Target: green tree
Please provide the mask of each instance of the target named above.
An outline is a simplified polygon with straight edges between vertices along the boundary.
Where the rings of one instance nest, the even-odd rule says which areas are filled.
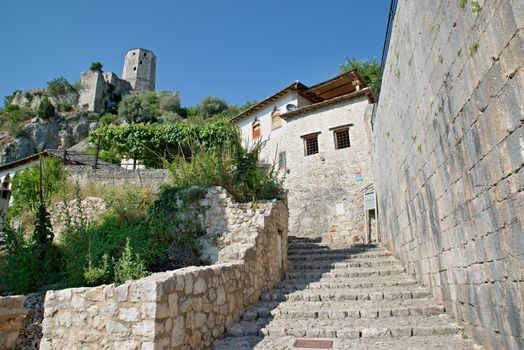
[[[12,183],[12,190],[13,204],[10,210],[16,213],[29,208],[33,213],[37,214],[42,204],[46,207],[50,204],[51,197],[65,188],[67,174],[60,161],[55,158],[48,158],[46,159],[41,159],[41,163],[32,165],[25,169],[16,173]]]
[[[168,112],[178,113],[180,110],[180,97],[178,92],[174,92],[176,93],[160,93],[159,96],[159,106],[161,111]]]
[[[118,115],[123,118],[129,123],[150,123],[156,120],[155,118],[151,104],[142,97],[138,95],[128,95],[123,97],[119,105],[118,110]]]
[[[228,108],[226,101],[218,97],[212,96],[208,96],[203,98],[203,99],[198,106],[198,110],[200,114],[206,118],[211,117],[220,113]]]
[[[363,77],[366,83],[377,96],[380,92],[381,80],[381,68],[376,58],[369,60],[359,60],[352,58],[345,57],[344,62],[340,66],[340,74],[345,73],[354,69],[358,71]]]
[[[37,112],[38,117],[42,118],[43,119],[48,119],[54,116],[56,112],[54,105],[51,102],[47,97],[44,97],[40,103]]]
[[[90,66],[90,70],[94,72],[99,71],[97,72],[102,72],[102,70],[103,64],[98,61],[93,61]]]

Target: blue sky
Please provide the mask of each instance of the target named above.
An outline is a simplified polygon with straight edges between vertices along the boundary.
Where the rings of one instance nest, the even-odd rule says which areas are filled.
[[[121,76],[124,56],[129,48],[140,47],[152,50],[157,55],[157,90],[180,91],[183,106],[195,105],[206,95],[220,96],[230,103],[241,104],[249,100],[261,100],[296,80],[311,85],[329,78],[336,74],[344,56],[353,56],[360,59],[376,57],[380,58],[390,0],[357,1],[353,0],[159,0],[148,1],[126,0],[10,0],[0,4],[0,30],[3,46],[0,52],[0,98],[14,91],[46,86],[46,82],[56,77],[63,76],[73,82],[78,80],[81,71],[87,70],[91,62],[97,60],[103,63],[105,71],[112,71]]]

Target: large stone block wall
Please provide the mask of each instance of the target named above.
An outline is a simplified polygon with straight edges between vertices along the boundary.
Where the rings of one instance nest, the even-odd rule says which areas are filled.
[[[372,190],[373,178],[371,168],[371,150],[366,127],[365,116],[370,109],[370,105],[366,96],[353,99],[288,118],[286,128],[286,135],[279,140],[278,150],[285,153],[285,162],[282,166],[286,172],[284,186],[288,191],[290,232],[296,235],[314,237],[324,236],[326,240],[344,244],[364,241],[365,228],[364,193]],[[336,149],[333,128],[349,124],[350,148]],[[305,156],[303,135],[318,133],[319,154]],[[355,171],[361,170],[362,182],[355,179]]]
[[[15,348],[22,326],[22,324],[27,312],[23,305],[27,297],[21,296],[9,296],[7,297],[0,297],[0,349],[10,350]]]
[[[212,266],[192,267],[155,274],[146,278],[119,285],[105,285],[93,288],[79,288],[48,292],[46,296],[41,344],[40,349],[206,349],[223,334],[225,327],[237,321],[246,308],[257,301],[262,292],[270,289],[282,279],[287,267],[287,207],[283,202],[271,201],[254,204],[236,204],[222,189],[212,188],[201,203],[209,207],[203,220],[207,234],[224,233],[221,240],[225,246],[220,252],[218,262]]]
[[[524,0],[465,1],[451,0],[399,0],[377,113],[373,121],[373,142],[374,176],[378,202],[379,228],[382,241],[396,253],[406,265],[409,272],[417,276],[446,307],[447,311],[464,324],[470,335],[490,349],[522,349],[524,329],[524,133]]]

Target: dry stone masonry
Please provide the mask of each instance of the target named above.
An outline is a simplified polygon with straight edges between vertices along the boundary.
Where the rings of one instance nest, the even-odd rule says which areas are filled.
[[[239,204],[234,202],[222,188],[211,188],[201,203],[209,207],[203,220],[207,234],[222,234],[221,240],[225,246],[219,253],[218,262],[212,266],[192,267],[155,274],[146,278],[119,285],[104,285],[93,288],[77,288],[46,292],[42,337],[40,349],[134,349],[140,350],[159,349],[208,349],[214,341],[222,336],[225,328],[237,321],[242,313],[259,299],[262,292],[269,290],[281,280],[287,268],[287,207],[283,202],[269,201],[253,204]]]
[[[25,296],[9,296],[0,298],[0,349],[14,349],[19,335],[26,312],[24,305],[26,298]]]
[[[373,121],[374,176],[377,193],[381,240],[406,264],[408,272],[415,275],[445,307],[449,313],[465,325],[469,335],[491,349],[524,349],[524,343],[524,159],[524,0],[495,0],[489,1],[427,0],[415,1],[399,0],[377,113]]]
[[[336,248],[323,244],[317,239],[291,237],[289,244],[289,269],[286,279],[274,289],[262,294],[260,302],[246,311],[240,322],[227,327],[227,336],[215,344],[214,350],[239,350],[262,349],[272,350],[295,349],[297,342],[323,340],[331,343],[333,349],[479,349],[471,340],[464,339],[462,329],[445,314],[444,307],[431,298],[430,293],[409,276],[400,264],[386,248],[374,245],[359,245],[343,248]]]

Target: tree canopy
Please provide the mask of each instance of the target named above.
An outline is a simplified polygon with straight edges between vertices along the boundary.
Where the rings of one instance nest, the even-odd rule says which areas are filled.
[[[228,105],[225,100],[215,96],[207,96],[201,101],[197,108],[199,113],[204,117],[207,118],[211,117],[220,113],[228,108]]]
[[[155,117],[153,109],[151,103],[142,96],[138,95],[125,95],[119,105],[118,110],[118,115],[123,118],[129,123],[149,123],[154,121]]]

